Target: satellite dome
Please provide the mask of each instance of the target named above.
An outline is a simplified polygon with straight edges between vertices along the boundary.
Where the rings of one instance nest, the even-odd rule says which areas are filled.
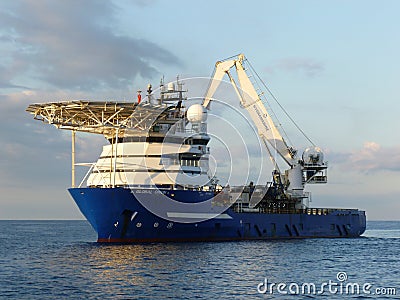
[[[314,165],[323,165],[323,159],[324,159],[322,150],[318,147],[308,147],[303,153],[302,157],[305,164]]]
[[[201,123],[206,121],[207,119],[207,110],[200,104],[195,104],[191,106],[190,106],[187,111],[187,119],[192,123]]]

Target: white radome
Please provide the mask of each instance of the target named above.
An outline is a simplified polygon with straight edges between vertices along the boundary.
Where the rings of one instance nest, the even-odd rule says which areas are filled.
[[[207,110],[200,104],[195,104],[191,106],[190,106],[187,111],[187,119],[192,123],[201,123],[206,121],[207,119]]]
[[[303,153],[302,157],[305,164],[319,165],[323,165],[324,162],[323,161],[324,157],[321,148],[317,147],[308,147]]]
[[[175,89],[175,84],[172,82],[168,83],[168,87],[167,85],[168,91],[174,91]]]

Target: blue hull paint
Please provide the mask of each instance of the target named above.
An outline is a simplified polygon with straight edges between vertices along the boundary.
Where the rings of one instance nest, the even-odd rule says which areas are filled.
[[[137,199],[135,191],[123,188],[72,188],[68,190],[81,211],[98,234],[98,242],[129,242],[180,241],[211,241],[261,239],[291,238],[348,237],[358,237],[365,231],[366,225],[365,211],[355,210],[329,210],[328,214],[308,213],[264,213],[244,212],[238,213],[229,207],[223,214],[228,218],[214,218],[197,222],[189,222],[192,220],[184,219],[184,223],[163,218],[154,214],[145,208]],[[185,202],[199,202],[211,197],[211,193],[183,191],[167,191],[166,193],[172,193],[175,199]],[[214,212],[213,208],[209,204],[208,211],[201,212]],[[179,205],[172,210],[179,211]],[[159,206],[161,202],[154,203]]]

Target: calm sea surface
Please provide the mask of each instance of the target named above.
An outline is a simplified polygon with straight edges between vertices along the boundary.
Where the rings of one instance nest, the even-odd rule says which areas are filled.
[[[343,297],[361,299],[400,299],[400,222],[368,222],[368,228],[363,238],[351,239],[318,239],[208,243],[179,243],[128,245],[102,245],[95,242],[97,236],[86,221],[0,221],[0,299],[234,299],[339,299]],[[311,284],[309,293],[304,283],[315,284],[315,293],[323,291],[321,295],[313,294]],[[393,294],[394,288],[397,295],[383,296],[376,293]],[[346,288],[345,284],[353,284],[354,290]],[[298,295],[289,295],[296,291]]]

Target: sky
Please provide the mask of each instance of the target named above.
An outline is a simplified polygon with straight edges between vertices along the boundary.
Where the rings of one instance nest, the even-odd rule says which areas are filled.
[[[241,53],[245,55],[279,101],[313,141],[322,148],[329,163],[328,185],[311,186],[313,206],[357,208],[366,210],[368,220],[399,220],[400,168],[400,95],[398,81],[400,77],[399,1],[339,1],[207,1],[172,1],[150,0],[100,1],[2,0],[0,6],[0,219],[84,219],[67,192],[70,182],[70,134],[34,120],[24,109],[31,103],[77,99],[106,100],[134,100],[137,89],[144,89],[149,82],[156,86],[162,76],[172,80],[178,73],[182,77],[211,76],[216,61]],[[77,146],[78,160],[82,162],[96,161],[104,141],[101,136],[78,135]]]

